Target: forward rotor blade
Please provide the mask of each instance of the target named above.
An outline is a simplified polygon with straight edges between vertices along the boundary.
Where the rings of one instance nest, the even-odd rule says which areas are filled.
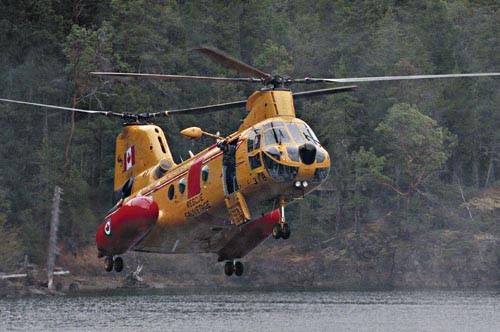
[[[1,102],[14,103],[18,104],[34,106],[46,108],[65,110],[78,112],[82,113],[102,115],[104,116],[111,117],[126,118],[125,114],[103,111],[86,110],[82,109],[72,108],[52,105],[36,103],[22,101],[6,99],[0,99]]]
[[[293,93],[293,95],[294,99],[298,99],[316,96],[318,96],[346,92],[355,90],[359,87],[355,86],[344,86],[342,87],[330,88],[317,90],[313,90],[302,92]]]
[[[151,117],[160,117],[178,114],[182,113],[187,114],[197,114],[195,115],[203,114],[220,111],[228,109],[232,109],[244,107],[246,106],[247,100],[243,100],[239,101],[212,105],[197,107],[182,109],[165,111],[153,113],[143,114],[139,115],[146,118]],[[316,96],[332,94],[346,92],[354,90],[358,87],[356,86],[346,86],[344,87],[338,87],[318,90],[314,90],[302,92],[294,93],[293,94],[294,99],[298,99]]]
[[[240,82],[261,83],[262,80],[254,78],[237,78],[215,77],[198,76],[178,75],[150,74],[142,73],[130,73],[108,72],[89,72],[93,75],[114,77],[129,78],[151,78],[155,79],[176,80],[195,80],[210,81],[233,82]]]
[[[477,73],[455,74],[424,75],[397,76],[368,77],[350,78],[334,78],[330,79],[326,78],[312,78],[298,79],[294,80],[294,83],[319,83],[323,82],[328,83],[328,82],[337,83],[353,83],[366,82],[389,81],[411,80],[428,79],[453,78],[476,77],[500,76],[500,73]]]
[[[238,72],[246,75],[250,77],[262,78],[267,79],[271,78],[271,75],[253,67],[230,56],[225,54],[218,50],[206,47],[197,47],[192,49],[208,57],[214,61],[226,67],[226,68],[234,70]]]

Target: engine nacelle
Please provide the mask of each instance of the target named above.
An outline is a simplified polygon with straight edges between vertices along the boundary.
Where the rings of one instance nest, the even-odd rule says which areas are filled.
[[[159,213],[159,209],[157,204],[151,197],[135,197],[125,204],[120,206],[105,217],[104,221],[99,227],[96,234],[96,243],[99,253],[99,257],[118,255],[124,253],[143,238],[151,229],[157,221]]]

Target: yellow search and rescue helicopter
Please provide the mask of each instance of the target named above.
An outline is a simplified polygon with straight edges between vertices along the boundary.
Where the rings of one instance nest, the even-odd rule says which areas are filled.
[[[244,269],[240,259],[269,237],[288,239],[291,233],[285,217],[285,206],[301,199],[323,183],[330,172],[330,157],[308,124],[295,116],[294,99],[352,91],[357,86],[346,86],[295,93],[290,92],[290,85],[300,83],[344,83],[486,76],[500,76],[500,73],[484,73],[372,77],[336,79],[318,78],[291,79],[268,74],[214,49],[202,47],[194,49],[217,62],[249,77],[241,78],[98,72],[91,73],[99,76],[147,78],[177,80],[193,80],[259,83],[263,86],[246,100],[222,104],[152,113],[129,114],[78,109],[4,99],[0,101],[59,109],[120,118],[126,121],[116,141],[114,191],[120,200],[105,217],[96,234],[98,257],[104,257],[104,269],[119,272],[123,269],[123,259],[118,256],[129,250],[170,254],[181,253],[216,253],[219,261],[223,261],[226,275],[241,275]],[[156,118],[180,114],[202,114],[245,106],[248,113],[237,131],[226,137],[207,133],[196,127],[188,128],[180,133],[193,139],[206,135],[214,138],[216,143],[179,164],[175,163],[162,129],[150,122]]]

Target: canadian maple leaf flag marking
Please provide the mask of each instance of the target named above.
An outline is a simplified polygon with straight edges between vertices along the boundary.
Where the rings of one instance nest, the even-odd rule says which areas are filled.
[[[130,146],[125,152],[124,157],[124,166],[123,171],[125,172],[127,171],[134,166],[135,162],[135,151],[134,146]]]

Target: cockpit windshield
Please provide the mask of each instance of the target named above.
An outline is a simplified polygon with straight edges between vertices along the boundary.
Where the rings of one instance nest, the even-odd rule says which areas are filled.
[[[314,133],[307,124],[298,122],[271,121],[253,130],[248,139],[248,152],[261,147],[279,144],[295,143],[299,145],[309,142],[319,146],[319,141]]]
[[[287,123],[286,125],[292,136],[295,142],[300,145],[301,144],[305,143],[306,141],[304,137],[301,133],[301,130],[298,128],[296,123]]]
[[[319,141],[314,133],[307,124],[303,123],[287,123],[287,126],[296,138],[296,142],[299,144],[305,143],[306,142],[310,142],[318,146],[319,142]]]
[[[276,125],[271,121],[269,128],[265,130],[264,135],[264,145],[266,146],[276,144],[281,144],[293,142],[282,122],[277,122]]]

